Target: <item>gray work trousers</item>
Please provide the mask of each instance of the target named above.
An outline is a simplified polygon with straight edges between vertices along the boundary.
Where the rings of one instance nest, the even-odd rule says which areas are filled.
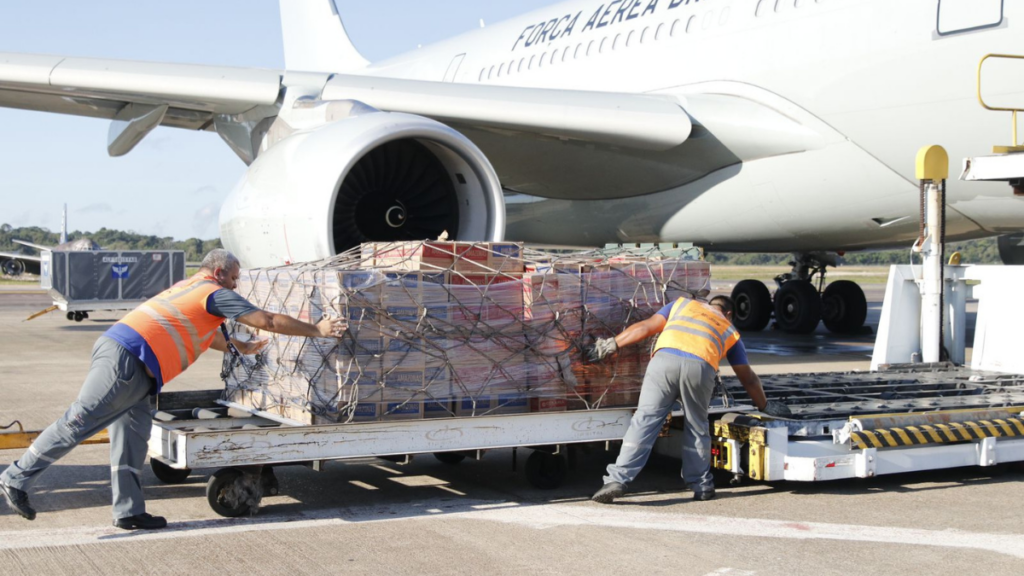
[[[115,341],[101,336],[93,347],[91,367],[77,399],[62,417],[43,431],[19,460],[7,468],[0,477],[5,484],[27,492],[46,469],[80,443],[104,429],[109,427],[114,520],[145,513],[145,506],[141,485],[141,476],[152,424],[152,402],[153,380],[146,374],[144,364]]]
[[[710,466],[711,439],[709,430],[708,409],[715,385],[715,370],[703,360],[682,357],[661,351],[654,355],[645,374],[637,409],[626,432],[619,455],[615,463],[608,466],[604,483],[615,482],[626,484],[634,480],[647,461],[665,420],[676,400],[680,400],[684,414],[684,428],[682,438],[682,475],[685,483],[694,490],[706,490],[714,487]]]

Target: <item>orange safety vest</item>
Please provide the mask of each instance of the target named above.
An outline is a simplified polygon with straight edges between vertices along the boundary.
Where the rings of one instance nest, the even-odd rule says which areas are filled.
[[[721,360],[740,339],[740,335],[728,320],[714,308],[706,304],[680,297],[672,307],[665,328],[656,342],[655,353],[662,348],[671,348],[699,357],[718,370]]]
[[[214,292],[224,288],[208,277],[190,279],[175,285],[147,301],[125,316],[118,324],[124,324],[139,334],[153,352],[159,364],[160,374],[156,375],[161,386],[182,373],[204,352],[209,349],[217,330],[225,319],[209,313],[206,307],[207,300]]]

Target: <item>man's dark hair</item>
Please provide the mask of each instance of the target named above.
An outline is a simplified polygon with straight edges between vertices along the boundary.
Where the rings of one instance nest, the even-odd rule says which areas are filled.
[[[716,306],[721,310],[723,314],[729,314],[734,312],[734,303],[731,297],[719,295],[713,298],[709,303],[712,306]]]

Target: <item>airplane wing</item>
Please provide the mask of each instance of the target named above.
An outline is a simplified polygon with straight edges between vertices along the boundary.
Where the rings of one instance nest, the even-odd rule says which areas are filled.
[[[12,239],[12,241],[18,244],[41,251],[46,251],[53,250],[53,247],[45,246],[22,240]]]
[[[37,256],[32,256],[19,253],[11,252],[4,252],[0,251],[0,258],[9,259],[23,260],[35,262],[41,262],[41,258]]]
[[[121,122],[130,132],[146,132],[159,125],[196,130],[210,129],[217,115],[241,115],[259,106],[279,106],[286,73],[269,70],[7,53],[0,53],[0,106],[102,118]],[[452,84],[348,75],[330,75],[334,92],[344,99],[358,99],[381,110],[407,112],[466,124],[487,126],[644,148],[666,149],[684,142],[690,131],[689,118],[674,98],[654,96]],[[329,75],[322,75],[320,89]]]

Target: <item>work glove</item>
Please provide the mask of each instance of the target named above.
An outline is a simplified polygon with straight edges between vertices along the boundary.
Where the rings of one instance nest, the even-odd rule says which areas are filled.
[[[588,359],[592,362],[599,362],[618,351],[618,347],[614,338],[602,338],[604,339],[599,339],[591,346],[586,351]]]
[[[767,415],[778,418],[789,418],[793,415],[788,406],[778,401],[768,400],[765,407],[759,411]]]

